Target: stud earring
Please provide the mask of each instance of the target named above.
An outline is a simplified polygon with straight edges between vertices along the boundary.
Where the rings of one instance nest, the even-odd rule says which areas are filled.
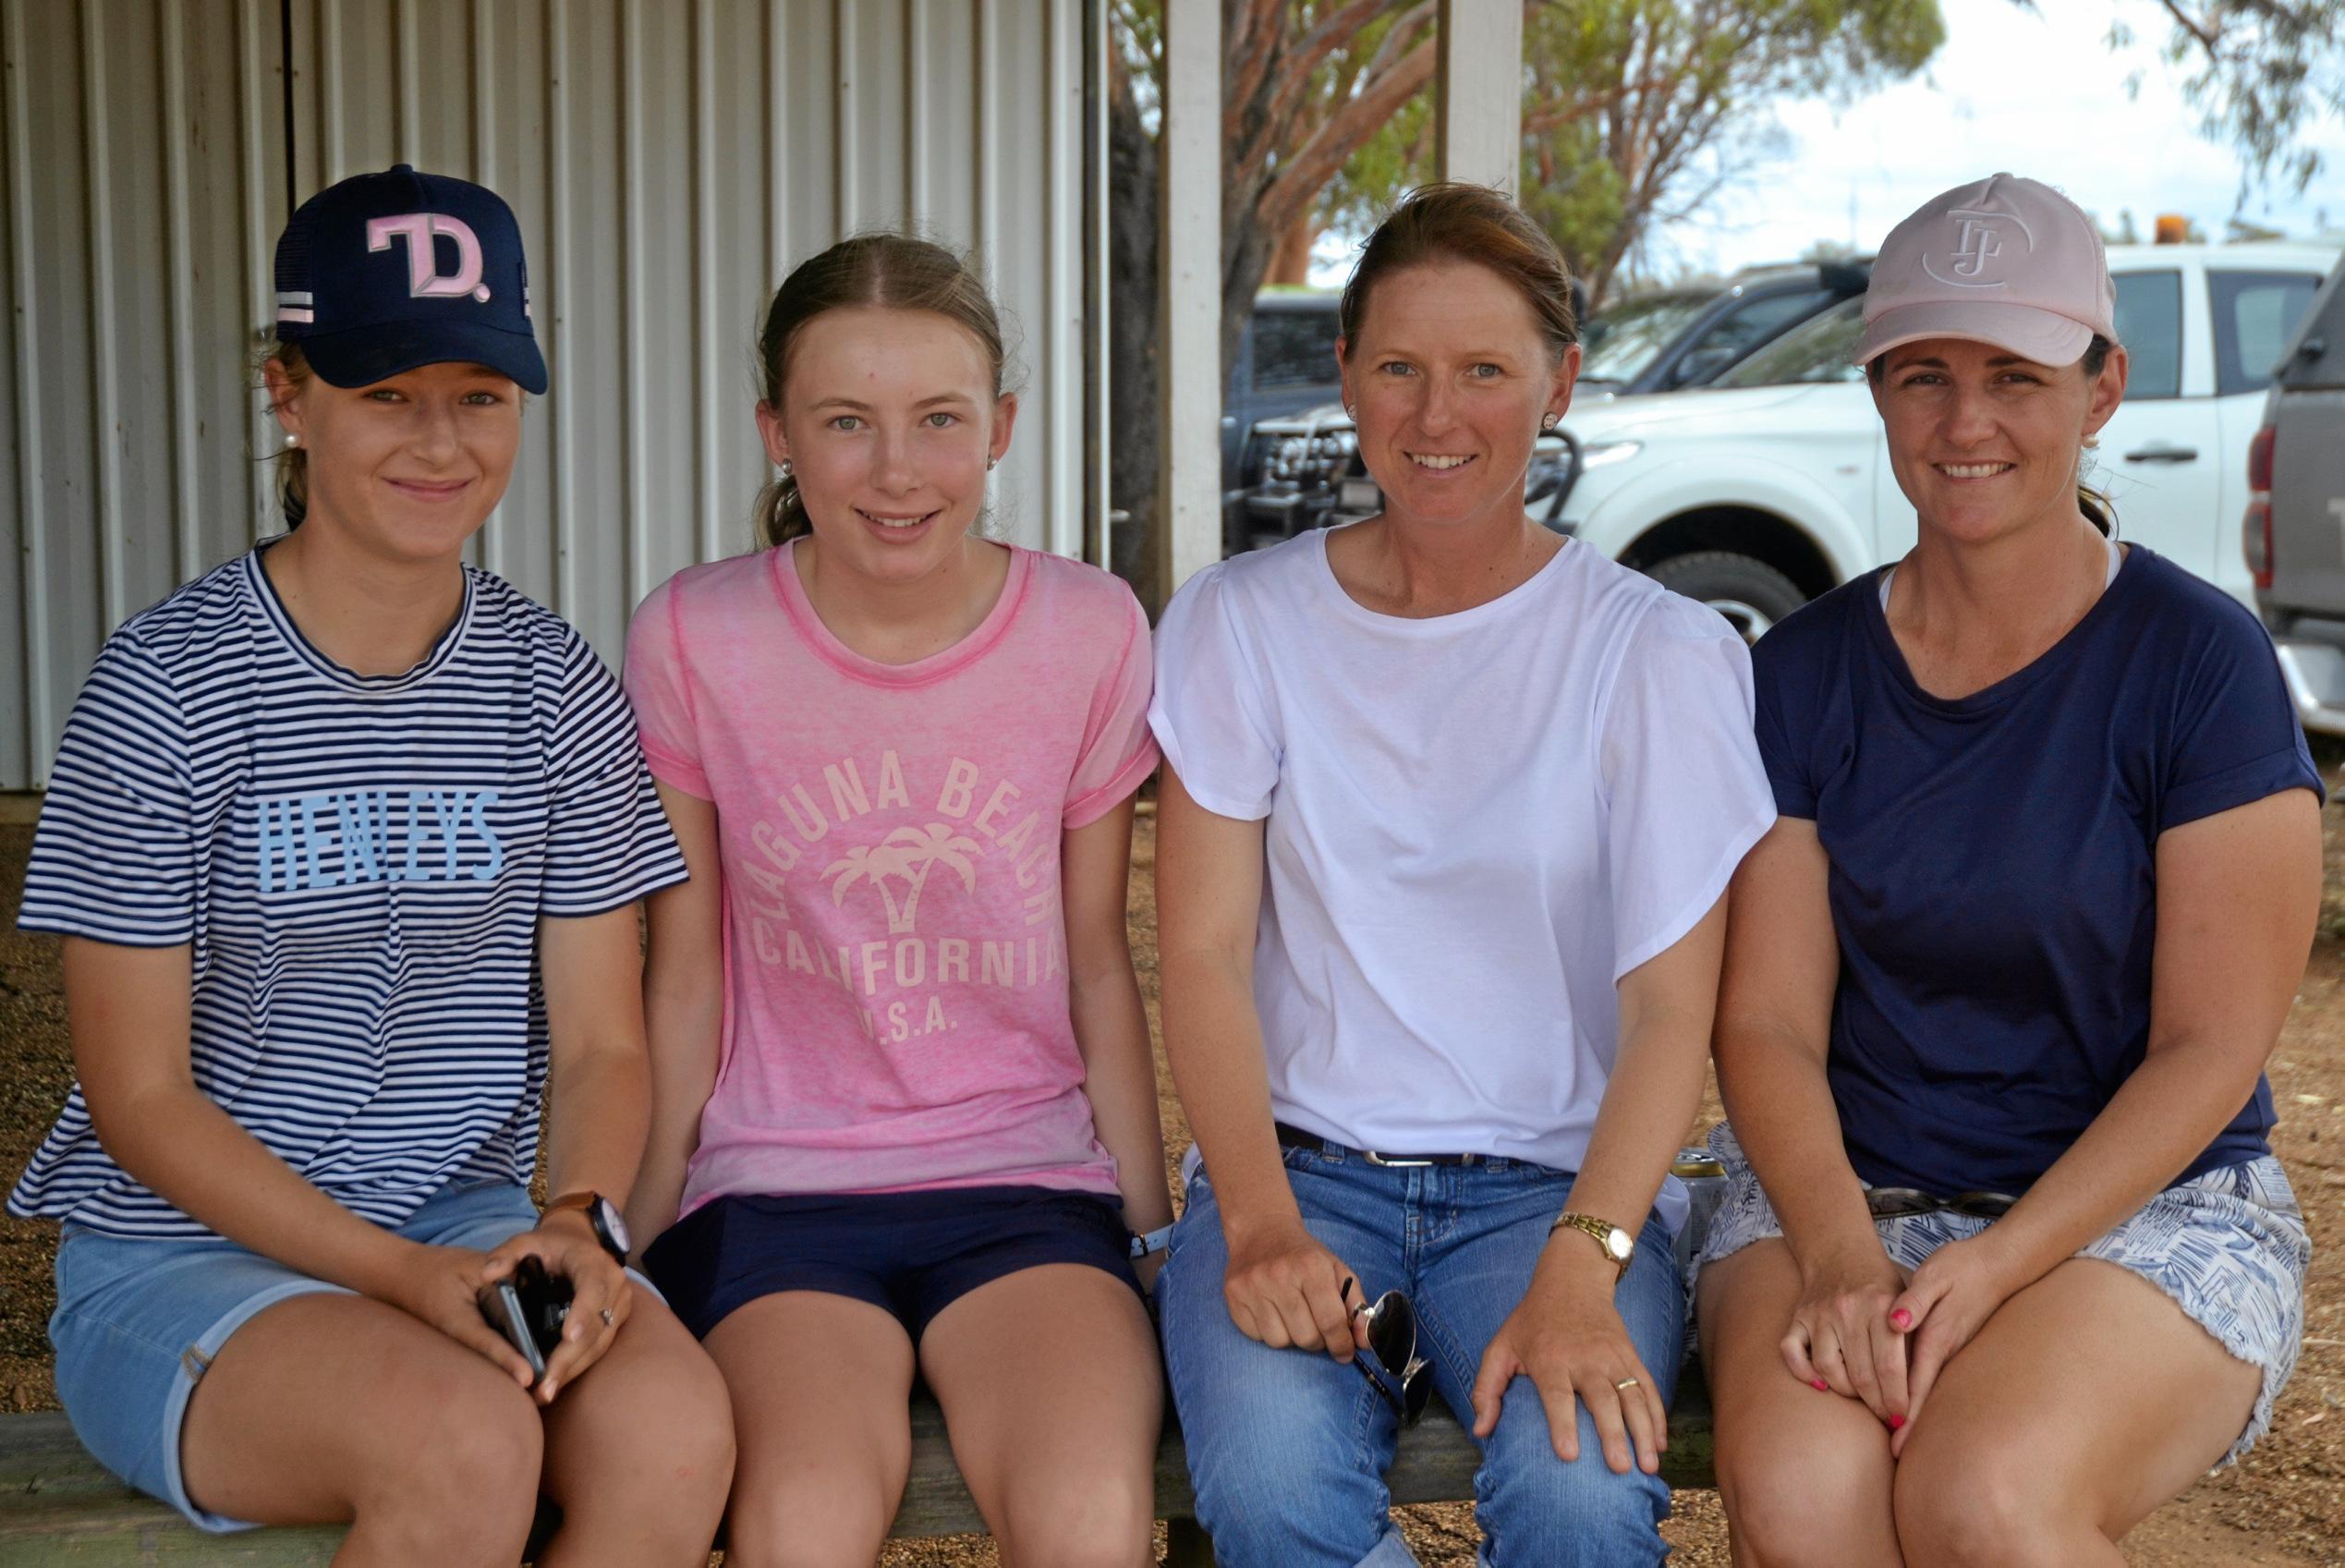
[[[1347,403],[1343,407],[1346,418],[1356,423],[1356,410],[1355,407]]]
[[[780,478],[786,480],[792,478],[794,471],[791,460],[784,458],[779,462],[778,470]]]
[[[298,448],[299,444],[299,438],[297,432],[286,432],[284,438],[284,445],[288,449]]]
[[[1550,411],[1542,416],[1541,430],[1545,432],[1551,432],[1555,429],[1558,422],[1558,416]]]
[[[986,466],[987,471],[990,472],[995,469],[998,460],[998,458],[989,457]]]

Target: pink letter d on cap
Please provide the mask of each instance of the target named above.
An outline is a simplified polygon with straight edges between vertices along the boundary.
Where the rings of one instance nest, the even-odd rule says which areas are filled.
[[[2002,173],[1939,194],[1898,225],[1885,240],[1872,270],[1864,310],[1865,332],[1853,358],[1860,364],[1902,344],[1937,337],[1983,341],[2044,365],[2063,366],[2080,359],[2096,334],[2115,342],[2115,295],[2098,233],[2081,209],[2050,188],[2031,179]]]

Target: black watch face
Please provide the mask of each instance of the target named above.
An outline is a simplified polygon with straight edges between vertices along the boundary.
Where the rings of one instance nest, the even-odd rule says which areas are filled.
[[[593,1217],[610,1245],[622,1258],[632,1250],[624,1218],[618,1209],[606,1198],[597,1197]]]

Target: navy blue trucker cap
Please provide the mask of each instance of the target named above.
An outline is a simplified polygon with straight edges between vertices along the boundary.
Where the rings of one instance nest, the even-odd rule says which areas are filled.
[[[543,394],[549,383],[545,364],[533,334],[521,235],[516,216],[500,196],[477,184],[397,165],[386,172],[354,176],[313,196],[295,213],[278,241],[274,266],[278,342],[298,344],[313,371],[332,386],[362,387],[419,366],[448,361],[476,362],[509,377],[529,394]]]

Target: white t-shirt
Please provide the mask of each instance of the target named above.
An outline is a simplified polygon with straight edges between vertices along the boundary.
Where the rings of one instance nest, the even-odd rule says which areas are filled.
[[[1454,614],[1413,620],[1367,611],[1341,588],[1318,531],[1206,568],[1178,592],[1159,625],[1151,723],[1170,766],[1207,810],[1266,824],[1266,880],[1254,969],[1276,1118],[1350,1146],[1392,1152],[1480,1152],[1578,1170],[1618,1047],[1617,980],[1685,935],[1722,893],[1736,865],[1776,818],[1752,733],[1753,690],[1747,650],[1721,616],[1574,542],[1509,594]],[[1683,1190],[1670,1181],[1660,1209],[1672,1226],[1683,1217]]]

